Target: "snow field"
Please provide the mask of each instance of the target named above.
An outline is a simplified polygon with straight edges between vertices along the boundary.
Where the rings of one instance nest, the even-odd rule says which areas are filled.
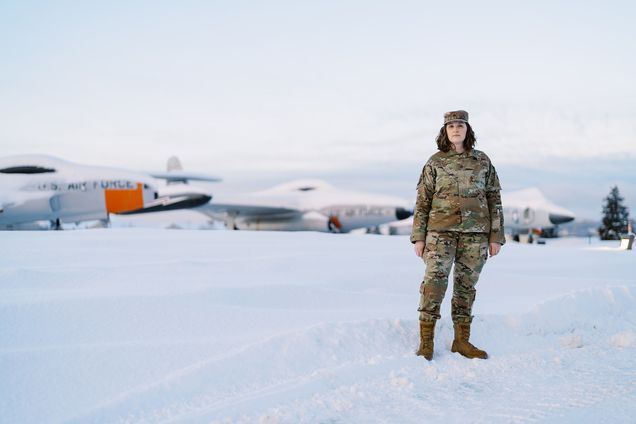
[[[216,231],[98,230],[60,233],[5,233],[0,248],[0,412],[0,422],[233,423],[492,422],[632,422],[636,409],[636,282],[633,276],[633,255],[606,245],[555,241],[546,246],[506,245],[501,255],[490,260],[479,282],[472,341],[490,352],[488,361],[468,360],[449,351],[453,336],[449,313],[450,286],[437,329],[434,361],[428,362],[412,354],[418,343],[417,312],[418,288],[423,269],[405,237],[346,236],[308,233],[250,233]]]

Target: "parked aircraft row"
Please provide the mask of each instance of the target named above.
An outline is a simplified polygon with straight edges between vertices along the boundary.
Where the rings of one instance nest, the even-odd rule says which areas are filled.
[[[60,228],[63,223],[98,220],[106,221],[110,214],[134,214],[188,208],[192,208],[211,217],[224,220],[229,229],[271,230],[305,230],[347,232],[355,228],[374,226],[410,216],[407,202],[399,198],[368,193],[340,190],[320,180],[302,180],[280,185],[268,190],[223,198],[210,202],[212,195],[201,188],[186,183],[193,180],[206,181],[220,181],[219,178],[198,174],[184,173],[176,157],[169,160],[167,172],[146,174],[119,169],[75,164],[55,157],[40,155],[23,155],[0,158],[0,229],[21,229],[36,228],[41,221],[49,222],[51,228]],[[159,185],[156,178],[166,180],[168,185]]]
[[[148,174],[120,169],[76,164],[55,157],[42,155],[24,155],[0,158],[0,229],[19,229],[42,228],[41,222],[47,223],[46,228],[60,229],[62,224],[86,221],[98,221],[107,222],[111,214],[133,214],[191,208],[216,220],[222,220],[228,229],[249,230],[307,230],[331,232],[346,232],[361,228],[376,228],[380,225],[400,221],[391,228],[393,233],[411,231],[409,201],[396,197],[362,192],[341,190],[321,180],[296,180],[263,191],[227,196],[211,194],[208,190],[187,183],[191,181],[219,182],[220,177],[184,172],[177,158],[169,158],[167,171]],[[573,213],[548,201],[536,188],[504,194],[504,214],[507,228],[519,233],[534,228],[546,228],[573,220]]]

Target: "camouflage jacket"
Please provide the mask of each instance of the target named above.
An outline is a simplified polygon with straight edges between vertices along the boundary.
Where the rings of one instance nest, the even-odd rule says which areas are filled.
[[[475,149],[459,154],[452,150],[448,152],[437,152],[425,164],[417,186],[417,195],[411,239],[412,243],[425,240],[427,230],[488,233],[490,242],[505,244],[503,216],[500,192],[501,188],[495,168],[486,154]]]

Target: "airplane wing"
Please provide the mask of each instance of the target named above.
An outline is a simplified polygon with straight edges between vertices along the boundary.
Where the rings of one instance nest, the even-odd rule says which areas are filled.
[[[145,213],[167,211],[188,208],[198,207],[204,205],[210,201],[212,197],[209,195],[198,193],[183,193],[178,195],[160,197],[151,202],[147,203],[143,208],[117,213],[120,215],[127,215]]]
[[[228,214],[243,216],[258,215],[286,215],[301,214],[300,210],[292,208],[279,207],[273,206],[227,203],[227,204],[212,202],[202,208],[206,211],[215,214],[227,213]]]
[[[149,175],[155,178],[162,179],[169,183],[176,183],[178,182],[185,183],[189,181],[198,181],[217,182],[222,182],[222,179],[218,177],[203,174],[177,171],[170,171],[166,172],[159,172],[149,173]]]
[[[339,232],[341,227],[339,222],[326,215],[316,211],[304,211],[290,207],[272,206],[252,204],[222,203],[211,202],[197,209],[214,219],[224,218],[227,229],[244,230],[263,230],[306,231]]]

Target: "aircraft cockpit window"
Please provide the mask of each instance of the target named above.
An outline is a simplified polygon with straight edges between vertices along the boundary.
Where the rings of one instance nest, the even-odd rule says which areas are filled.
[[[315,190],[315,187],[307,186],[305,187],[299,187],[298,190],[301,191],[308,191]]]
[[[16,167],[11,167],[0,169],[0,173],[9,174],[32,174],[51,173],[55,172],[55,169],[42,167],[38,166],[14,166]]]

